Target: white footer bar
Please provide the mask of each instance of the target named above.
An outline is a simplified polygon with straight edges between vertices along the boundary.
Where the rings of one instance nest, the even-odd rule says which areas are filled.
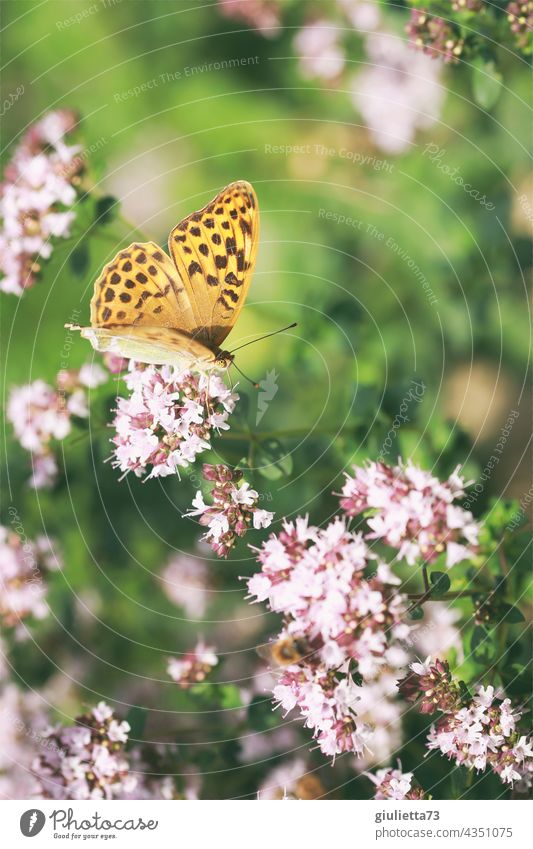
[[[367,849],[372,846],[382,849],[440,847],[455,849],[482,847],[525,849],[532,845],[531,810],[527,802],[493,801],[382,802],[376,801],[324,801],[315,802],[249,801],[151,801],[67,802],[39,801],[34,804],[23,801],[0,801],[1,843],[5,848],[86,845],[128,847],[195,847],[201,840],[201,845],[224,849],[298,849]]]

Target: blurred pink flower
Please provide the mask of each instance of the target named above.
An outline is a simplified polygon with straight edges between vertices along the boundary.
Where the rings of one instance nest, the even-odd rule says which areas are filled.
[[[278,31],[280,24],[280,12],[277,0],[219,0],[219,9],[224,16],[237,20],[241,20],[244,23],[248,24],[266,36],[274,36]]]
[[[511,31],[517,36],[516,41],[518,47],[525,49],[530,45],[533,28],[533,0],[514,0],[507,5],[507,18],[509,22]]]
[[[381,17],[378,5],[374,0],[337,0],[340,9],[345,15],[350,23],[354,28],[363,32],[367,32],[376,29],[380,22]]]
[[[257,795],[258,800],[305,800],[320,799],[326,791],[316,773],[310,769],[309,765],[300,757],[293,760],[288,760],[270,771],[259,787]]]
[[[178,606],[183,608],[188,616],[194,619],[201,619],[205,613],[209,598],[209,573],[205,561],[199,557],[187,554],[178,554],[172,558],[162,572],[160,578],[162,589],[170,600]]]
[[[333,23],[327,20],[318,20],[307,24],[298,32],[294,40],[295,51],[300,58],[300,66],[304,75],[312,78],[317,77],[324,80],[332,80],[338,77],[344,68],[345,60],[344,52],[339,44],[340,31]]]
[[[65,238],[69,235],[75,215],[71,208],[76,200],[76,190],[73,185],[83,164],[79,155],[80,147],[67,145],[66,138],[78,123],[75,114],[67,110],[58,110],[47,115],[30,128],[15,151],[6,171],[4,180],[0,187],[0,217],[2,224],[0,235],[0,290],[21,295],[25,289],[33,285],[41,268],[41,261],[49,258],[53,248],[52,237]]]
[[[431,126],[438,120],[445,92],[439,81],[440,70],[438,65],[425,56],[412,52],[400,38],[389,32],[372,32],[365,41],[370,66],[352,78],[352,98],[377,146],[388,153],[397,154],[409,149],[417,131]]]
[[[37,489],[52,486],[57,476],[57,465],[52,448],[52,440],[61,441],[72,431],[72,417],[87,418],[89,414],[87,390],[93,389],[107,381],[109,375],[100,365],[89,363],[76,370],[63,370],[58,373],[55,388],[39,379],[30,384],[13,387],[10,393],[7,406],[7,418],[13,426],[15,435],[22,447],[32,454],[33,475],[29,483]]]
[[[23,618],[30,616],[41,619],[48,615],[48,606],[46,602],[47,589],[45,579],[46,573],[59,569],[61,564],[48,537],[41,536],[32,541],[0,525],[0,624],[5,628],[18,626]]]
[[[200,640],[197,644],[194,649],[184,654],[181,658],[171,657],[168,662],[167,671],[169,675],[182,689],[186,689],[195,684],[203,683],[212,669],[218,664],[218,658],[213,648]]]
[[[38,783],[32,772],[31,767],[37,747],[47,747],[46,717],[43,711],[41,698],[35,692],[23,692],[11,683],[5,683],[0,689],[0,800],[34,798],[38,792]]]

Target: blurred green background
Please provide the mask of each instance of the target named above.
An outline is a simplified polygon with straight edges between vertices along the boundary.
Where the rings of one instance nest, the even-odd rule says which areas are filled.
[[[220,15],[217,4],[125,0],[96,6],[80,21],[64,27],[64,21],[92,7],[88,0],[39,2],[3,2],[4,94],[24,83],[26,93],[4,117],[2,139],[4,164],[21,131],[50,108],[76,108],[84,116],[75,138],[85,149],[88,176],[98,192],[116,196],[126,217],[145,234],[163,244],[177,220],[206,203],[225,183],[242,178],[254,183],[261,207],[261,240],[257,268],[247,304],[229,340],[235,345],[294,320],[299,326],[291,333],[245,348],[237,362],[257,381],[274,368],[279,389],[257,430],[278,433],[293,473],[274,479],[254,473],[254,481],[278,516],[307,513],[321,523],[335,510],[342,469],[352,460],[375,458],[413,378],[425,384],[423,402],[409,408],[410,422],[400,429],[389,460],[408,455],[443,475],[462,462],[467,477],[477,478],[511,410],[520,410],[501,461],[473,510],[479,515],[493,495],[522,497],[528,488],[531,391],[528,377],[530,329],[528,278],[532,256],[527,221],[517,198],[533,189],[529,169],[528,69],[520,59],[503,56],[505,89],[491,114],[473,103],[467,67],[445,70],[446,97],[440,122],[418,135],[407,151],[394,157],[376,148],[345,87],[302,78],[291,41],[306,15],[329,12],[329,3],[288,4],[282,30],[270,38]],[[94,398],[90,431],[63,444],[65,475],[55,492],[36,494],[27,488],[28,458],[5,429],[10,462],[4,470],[3,496],[17,507],[30,537],[44,530],[60,540],[66,568],[52,581],[52,616],[35,628],[35,642],[14,645],[13,654],[20,679],[36,687],[52,682],[60,719],[104,696],[124,715],[132,704],[150,708],[145,739],[180,742],[176,772],[192,761],[208,775],[206,796],[253,795],[260,777],[272,764],[245,769],[235,761],[241,716],[231,703],[203,708],[179,692],[165,674],[166,656],[191,648],[199,632],[215,642],[226,660],[216,677],[245,687],[258,661],[254,647],[275,629],[275,620],[245,602],[240,577],[256,570],[250,551],[242,544],[228,563],[208,561],[217,593],[204,624],[190,622],[163,595],[156,576],[173,552],[193,550],[198,528],[181,519],[195,488],[185,480],[121,481],[108,463],[112,397],[107,389]],[[57,244],[45,279],[21,298],[2,295],[3,359],[6,387],[40,378],[52,382],[60,366],[65,323],[76,309],[86,323],[93,280],[103,264],[136,236],[120,219],[86,234],[95,209],[91,200],[80,203],[72,240]],[[444,160],[495,205],[491,212],[479,204],[423,153],[427,143],[445,150]],[[256,430],[257,398],[241,379],[239,389],[249,397],[236,416]],[[247,443],[221,439],[218,455],[237,463],[248,450]],[[383,8],[390,28],[401,34],[407,11],[399,6]],[[368,794],[368,783],[348,771],[347,795]],[[93,356],[81,338],[70,353],[73,367]],[[75,275],[70,256],[88,244],[87,268]],[[349,58],[355,74],[367,61],[356,38]],[[413,269],[418,266],[438,300],[431,304]],[[325,783],[329,767],[314,753]],[[232,67],[208,67],[232,59]]]

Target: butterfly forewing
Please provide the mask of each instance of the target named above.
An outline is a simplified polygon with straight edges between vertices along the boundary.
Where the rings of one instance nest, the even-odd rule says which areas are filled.
[[[204,344],[178,329],[161,326],[117,326],[81,328],[82,335],[90,341],[94,348],[102,352],[110,352],[143,363],[161,365],[172,365],[182,368],[196,367],[200,368],[217,365],[214,353]]]
[[[94,293],[91,303],[91,323],[93,327],[126,326],[158,326],[178,328],[190,332],[194,329],[194,317],[186,290],[173,263],[165,252],[155,242],[133,244],[118,253],[112,261],[106,265],[95,283]]]
[[[196,325],[195,335],[212,347],[218,347],[229,333],[236,321],[245,300],[255,264],[259,233],[259,217],[257,200],[254,189],[249,183],[243,181],[230,184],[223,190],[203,209],[187,217],[174,228],[169,237],[169,247],[181,279],[186,290]]]

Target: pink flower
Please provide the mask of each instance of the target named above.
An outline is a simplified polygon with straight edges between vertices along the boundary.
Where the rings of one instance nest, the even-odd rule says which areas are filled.
[[[425,663],[411,663],[411,671],[403,679],[398,682],[398,689],[402,696],[409,701],[416,702],[420,697],[420,711],[424,714],[432,714],[437,710],[449,712],[459,709],[462,703],[462,695],[459,685],[452,678],[447,661],[437,659],[433,662],[428,657]]]
[[[136,778],[130,774],[128,762],[124,754],[124,746],[128,739],[129,726],[127,722],[120,722],[115,719],[113,712],[103,701],[88,714],[77,717],[75,726],[51,728],[46,735],[47,745],[34,761],[33,769],[40,786],[40,798],[65,799],[115,799],[132,792],[136,785]]]
[[[4,628],[18,626],[21,620],[29,616],[41,619],[48,615],[48,607],[46,600],[47,589],[45,577],[48,572],[59,569],[61,564],[55,555],[51,542],[44,536],[39,537],[34,541],[29,541],[21,531],[22,536],[0,525],[0,622]]]
[[[371,530],[369,538],[382,540],[398,550],[398,557],[406,560],[409,565],[414,565],[420,559],[427,563],[433,563],[442,553],[446,553],[446,563],[449,567],[473,555],[478,541],[479,526],[475,522],[470,512],[454,504],[454,499],[464,496],[464,482],[455,472],[443,484],[435,477],[409,462],[393,467],[380,463],[370,463],[365,467],[355,467],[353,476],[347,475],[341,498],[341,507],[351,518],[369,510],[368,526]]]
[[[258,529],[268,527],[271,523],[274,514],[258,507],[260,497],[258,492],[250,488],[249,484],[242,480],[242,471],[233,470],[222,464],[216,466],[205,464],[203,468],[203,478],[214,483],[211,493],[213,503],[209,505],[205,504],[202,494],[199,490],[193,501],[194,510],[190,511],[186,516],[199,516],[200,524],[209,528],[203,538],[212,548],[219,557],[226,557],[236,543],[238,538],[243,537],[250,528]]]
[[[200,453],[209,448],[213,430],[225,430],[229,428],[227,421],[234,408],[238,396],[230,391],[219,376],[213,373],[197,374],[167,366],[157,368],[153,366],[145,367],[130,362],[130,371],[123,377],[132,394],[127,398],[119,398],[117,413],[113,424],[118,434],[114,437],[113,466],[126,473],[132,471],[139,477],[148,473],[147,478],[174,474],[193,463]]]
[[[203,683],[212,669],[218,664],[218,658],[213,647],[206,645],[201,639],[194,649],[188,652],[178,659],[174,657],[169,658],[167,669],[169,675],[173,680],[177,682],[182,689],[186,689],[195,684]]]
[[[411,800],[422,799],[425,797],[424,790],[413,779],[413,773],[403,773],[401,767],[400,763],[397,770],[388,768],[378,770],[375,774],[365,773],[370,780],[376,785],[374,799],[379,800],[402,800],[407,799]]]
[[[3,291],[20,295],[35,282],[41,267],[41,261],[49,258],[52,252],[52,238],[67,238],[76,213],[70,209],[76,201],[76,184],[83,165],[78,146],[67,146],[65,139],[78,123],[75,114],[67,109],[49,113],[30,128],[17,148],[6,170],[4,181],[0,187],[0,216],[2,223],[0,234],[0,287]]]

